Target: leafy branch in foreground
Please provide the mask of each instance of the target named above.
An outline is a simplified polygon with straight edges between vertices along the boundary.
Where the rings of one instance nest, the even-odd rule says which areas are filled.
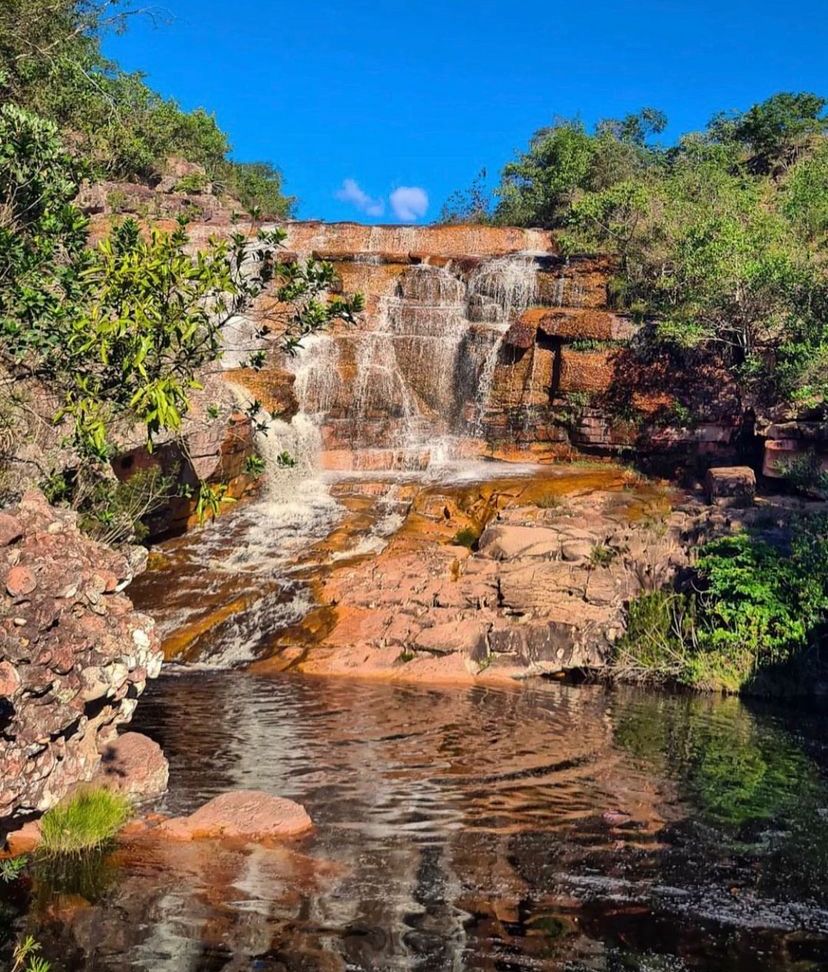
[[[5,272],[0,278],[0,362],[11,375],[45,381],[61,402],[59,416],[69,420],[74,447],[91,461],[105,461],[113,450],[113,429],[143,425],[149,447],[160,432],[177,433],[204,368],[222,357],[224,325],[248,311],[267,286],[272,288],[281,309],[279,319],[267,321],[259,329],[260,338],[272,332],[279,346],[293,354],[306,336],[338,319],[350,320],[362,307],[361,298],[327,297],[334,280],[332,265],[312,259],[305,262],[278,259],[285,235],[280,229],[233,234],[229,240],[212,239],[194,255],[189,252],[185,220],[170,232],[158,229],[142,232],[136,221],[127,218],[93,249],[86,246],[86,222],[72,202],[78,187],[76,166],[52,125],[9,105],[0,110],[0,255],[5,257]]]

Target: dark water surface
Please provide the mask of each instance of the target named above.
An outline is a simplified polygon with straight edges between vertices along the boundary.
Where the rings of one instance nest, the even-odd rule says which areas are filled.
[[[88,970],[453,970],[709,970],[717,972],[803,972],[828,967],[828,723],[821,715],[705,698],[547,684],[509,688],[407,686],[292,676],[268,679],[229,672],[164,677],[147,691],[133,727],[158,739],[171,761],[171,789],[164,809],[185,812],[229,787],[255,787],[300,800],[318,825],[314,834],[286,847],[233,848],[206,844],[127,848],[92,876],[34,888],[32,900],[9,904],[18,929],[38,934],[55,969]]]

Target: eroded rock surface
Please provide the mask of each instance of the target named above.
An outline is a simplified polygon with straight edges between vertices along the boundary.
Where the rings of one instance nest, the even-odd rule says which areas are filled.
[[[624,628],[625,605],[638,593],[660,587],[688,562],[700,514],[671,508],[667,493],[657,488],[624,488],[625,473],[609,467],[595,472],[551,474],[544,479],[483,484],[465,490],[433,488],[416,496],[403,526],[380,555],[336,570],[321,583],[320,599],[333,613],[334,620],[317,644],[297,662],[304,671],[426,680],[519,677],[602,667]],[[472,550],[457,543],[475,535],[479,537]],[[261,667],[279,667],[285,660],[278,656]]]
[[[114,741],[118,726],[129,721],[147,681],[159,674],[162,659],[153,620],[136,612],[123,590],[144,566],[147,553],[138,547],[128,556],[99,545],[82,535],[76,527],[74,514],[51,507],[40,492],[26,492],[19,504],[3,513],[0,523],[0,738],[0,821],[49,809],[78,782],[91,780],[101,761],[101,753]]]

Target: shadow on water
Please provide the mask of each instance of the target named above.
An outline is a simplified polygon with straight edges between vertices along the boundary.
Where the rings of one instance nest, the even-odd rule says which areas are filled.
[[[281,847],[138,843],[121,848],[106,861],[114,879],[92,889],[70,888],[36,872],[30,893],[9,895],[5,908],[18,928],[38,934],[55,969],[78,970],[381,970],[707,970],[719,972],[808,972],[828,966],[828,811],[826,723],[819,715],[717,699],[545,684],[509,689],[475,687],[446,689],[294,677],[267,679],[231,673],[163,678],[146,693],[136,727],[161,741],[172,763],[172,787],[163,809],[184,812],[229,787],[257,787],[303,801],[317,824],[311,837]]]

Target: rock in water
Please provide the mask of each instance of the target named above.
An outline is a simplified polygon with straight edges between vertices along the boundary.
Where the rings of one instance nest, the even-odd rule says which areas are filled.
[[[157,829],[162,836],[177,840],[189,840],[215,838],[237,838],[253,840],[268,838],[285,838],[297,836],[310,830],[313,826],[311,819],[303,806],[293,801],[255,790],[238,790],[222,794],[211,800],[188,817],[172,818]]]
[[[121,793],[136,801],[146,800],[160,795],[166,791],[169,777],[169,764],[158,744],[140,733],[126,732],[102,750],[100,767],[94,778],[93,783]]]
[[[98,769],[102,752],[115,741],[118,726],[130,720],[147,679],[159,675],[162,657],[153,620],[135,611],[129,599],[121,593],[142,563],[139,558],[126,556],[91,540],[78,530],[73,513],[51,507],[41,492],[26,492],[18,506],[0,514],[0,829],[12,829],[15,819],[47,811],[78,783],[89,781]]]

